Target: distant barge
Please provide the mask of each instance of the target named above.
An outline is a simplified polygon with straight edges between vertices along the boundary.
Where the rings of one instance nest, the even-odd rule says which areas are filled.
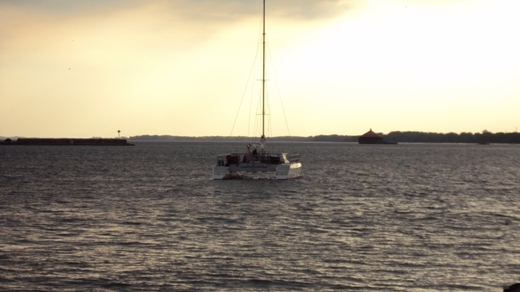
[[[76,138],[19,138],[16,140],[7,139],[0,143],[0,145],[30,145],[53,146],[136,146],[130,143],[125,139],[120,139],[114,138],[110,139],[100,138],[92,138],[88,139]]]

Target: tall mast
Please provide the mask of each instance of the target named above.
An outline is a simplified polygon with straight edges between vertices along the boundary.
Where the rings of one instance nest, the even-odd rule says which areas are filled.
[[[263,32],[262,36],[263,40],[263,50],[262,48],[263,55],[262,76],[262,138],[266,137],[265,136],[265,55],[266,57],[265,48],[265,35],[266,37],[265,28],[265,0],[263,0]]]

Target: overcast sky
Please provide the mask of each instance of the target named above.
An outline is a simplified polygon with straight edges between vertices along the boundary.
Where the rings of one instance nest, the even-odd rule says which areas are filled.
[[[255,135],[255,114],[258,110],[259,70],[252,70],[261,36],[262,1],[256,0],[188,0],[156,1],[121,0],[70,1],[66,0],[0,0],[0,136],[51,137],[114,137],[119,129],[124,137],[144,134],[200,136]],[[405,131],[446,132],[514,132],[520,124],[520,42],[518,38],[520,0],[278,0],[267,2],[268,82],[269,125],[267,136],[307,136],[323,134],[360,135],[372,128],[375,132]]]

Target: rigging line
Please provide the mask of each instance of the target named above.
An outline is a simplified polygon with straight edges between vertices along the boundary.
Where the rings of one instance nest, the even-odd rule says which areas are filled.
[[[258,115],[262,115],[262,121],[264,125],[265,126],[263,126],[265,134],[264,132],[265,137],[272,137],[272,120],[271,115],[270,96],[270,87],[266,86],[264,90],[264,94],[262,99],[263,103],[262,108],[263,112]],[[266,79],[265,81],[270,81],[270,79]]]
[[[269,94],[268,90],[264,95],[260,95],[257,101],[256,112],[256,124],[264,133],[265,137],[271,137],[271,132],[269,128],[271,121],[270,113]],[[258,133],[257,128],[255,128],[255,134]],[[267,128],[265,124],[266,124],[267,122]],[[259,133],[262,134],[262,132]]]
[[[262,95],[260,94],[258,94],[254,118],[254,123],[253,136],[260,134],[257,136],[261,136],[262,124],[262,119],[260,118],[258,118],[262,116]]]
[[[287,130],[289,136],[291,136],[289,127],[286,114],[285,112],[284,105],[282,101],[281,92],[280,94],[280,89],[277,76],[276,75],[276,71],[274,66],[270,48],[269,43],[267,43],[268,53],[269,53],[269,57],[271,64],[271,71],[274,76],[274,78],[276,85],[279,99],[281,106],[282,111],[284,118]]]
[[[256,128],[256,111],[254,115],[253,112],[253,108],[255,97],[255,93],[257,93],[257,83],[253,81],[251,83],[251,92],[249,100],[249,107],[248,122],[247,133],[248,137],[253,136],[255,136],[255,133],[257,133]],[[253,79],[256,80],[257,73],[255,69],[255,75],[254,73]],[[257,66],[256,61],[254,65],[257,70]],[[251,125],[253,122],[253,129],[251,129]],[[256,109],[259,108],[257,104]],[[252,135],[251,133],[252,130]]]
[[[268,123],[267,127],[267,131],[268,135],[266,136],[272,137],[272,121],[270,109],[271,108],[270,105],[269,92],[267,92],[265,102],[266,102],[266,106],[267,110],[266,115],[268,116],[267,123]]]
[[[260,46],[257,43],[257,48],[254,60],[249,73],[245,88],[244,89],[240,103],[235,117],[230,136],[232,136],[242,105],[246,94],[247,89],[251,81],[251,76],[253,75],[254,69],[255,69],[258,57],[258,54]],[[249,130],[249,125],[248,127],[248,132]]]
[[[252,114],[253,102],[253,97],[255,89],[255,82],[252,82],[251,95],[249,99],[249,110],[248,119],[247,136],[249,137],[250,135]]]

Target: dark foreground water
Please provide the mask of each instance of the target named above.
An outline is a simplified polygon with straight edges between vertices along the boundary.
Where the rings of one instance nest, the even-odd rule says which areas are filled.
[[[283,146],[284,150],[301,153],[304,172],[302,179],[288,181],[256,180],[212,181],[210,174],[217,153],[246,149],[243,144],[181,143],[137,143],[137,147],[91,147],[1,146],[0,152],[0,291],[164,291],[179,290],[270,291],[325,290],[362,291],[502,291],[502,287],[520,281],[520,145],[408,144],[377,146],[337,143],[294,143]]]

